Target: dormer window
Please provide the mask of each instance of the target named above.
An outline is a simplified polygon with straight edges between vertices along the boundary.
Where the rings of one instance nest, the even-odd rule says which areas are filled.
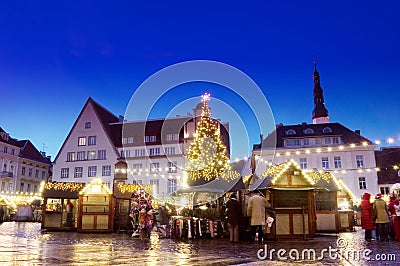
[[[290,129],[286,131],[285,134],[286,135],[295,135],[296,133],[296,131],[292,129]]]
[[[332,129],[329,127],[325,127],[323,130],[324,135],[325,134],[330,133],[332,133]]]
[[[314,134],[314,130],[310,128],[308,128],[304,130],[304,134]]]

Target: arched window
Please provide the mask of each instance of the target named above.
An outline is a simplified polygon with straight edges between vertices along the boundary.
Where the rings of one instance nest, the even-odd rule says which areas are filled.
[[[323,129],[323,133],[326,133],[324,134],[328,133],[332,133],[332,129],[330,127],[326,127]]]
[[[290,129],[286,131],[286,135],[295,135],[296,133],[296,131],[292,129]]]
[[[308,128],[304,130],[304,134],[314,134],[314,130],[310,128]]]

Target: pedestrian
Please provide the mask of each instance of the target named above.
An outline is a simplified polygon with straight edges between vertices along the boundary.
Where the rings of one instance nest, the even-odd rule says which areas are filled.
[[[165,205],[165,203],[161,203],[160,202],[159,207],[156,213],[156,220],[157,230],[160,238],[168,237],[170,236],[169,217],[168,210]]]
[[[67,215],[66,224],[68,227],[72,227],[73,225],[73,210],[74,206],[72,202],[68,199],[67,198],[66,209]]]
[[[368,193],[364,193],[361,203],[361,225],[363,230],[364,228],[365,232],[365,240],[367,241],[371,241],[372,239],[372,230],[374,230],[375,226],[374,220],[373,217],[373,206],[370,202],[370,196],[372,196]]]
[[[376,197],[374,204],[374,208],[377,214],[377,216],[375,222],[377,229],[377,235],[379,236],[379,240],[382,241],[389,241],[389,220],[386,202],[382,199],[382,194],[377,194]]]
[[[0,223],[3,223],[4,221],[4,210],[3,206],[0,206]]]
[[[258,243],[262,244],[263,236],[263,225],[265,225],[266,217],[265,212],[266,214],[266,208],[270,208],[271,206],[265,197],[263,197],[256,192],[253,192],[253,196],[249,199],[248,203],[247,212],[247,216],[250,217],[251,234],[250,241],[253,242],[255,238],[256,234],[258,234]]]
[[[397,241],[399,241],[400,239],[400,217],[396,214],[400,214],[396,209],[400,208],[399,203],[399,201],[394,194],[390,194],[390,201],[388,206],[388,210],[390,217],[390,233],[391,237]]]
[[[227,221],[229,224],[230,238],[230,242],[238,242],[239,240],[239,226],[241,223],[242,217],[240,204],[235,193],[230,194],[230,198],[226,203],[226,207]]]

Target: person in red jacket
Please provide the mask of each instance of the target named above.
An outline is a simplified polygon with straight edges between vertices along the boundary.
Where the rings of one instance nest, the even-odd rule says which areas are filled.
[[[391,236],[395,238],[396,242],[400,240],[400,217],[396,215],[400,212],[396,212],[396,207],[397,209],[399,205],[399,201],[394,194],[391,194],[390,197],[390,202],[388,206],[388,211],[390,216],[391,224],[391,228],[390,226],[391,232]]]
[[[365,240],[367,241],[371,241],[372,237],[372,229],[373,231],[375,227],[375,223],[372,214],[373,205],[370,203],[370,199],[371,195],[368,193],[364,193],[361,203],[361,223],[362,227],[365,231]]]

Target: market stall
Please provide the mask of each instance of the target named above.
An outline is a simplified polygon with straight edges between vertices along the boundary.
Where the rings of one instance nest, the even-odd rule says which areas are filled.
[[[82,189],[79,193],[78,221],[77,226],[78,232],[113,232],[113,201],[112,192],[105,183],[103,183],[99,178],[94,179]]]
[[[41,228],[48,230],[76,230],[77,209],[77,201],[79,197],[79,193],[85,184],[83,183],[61,182],[49,182],[44,184],[43,193],[43,198],[44,198],[41,215]]]

